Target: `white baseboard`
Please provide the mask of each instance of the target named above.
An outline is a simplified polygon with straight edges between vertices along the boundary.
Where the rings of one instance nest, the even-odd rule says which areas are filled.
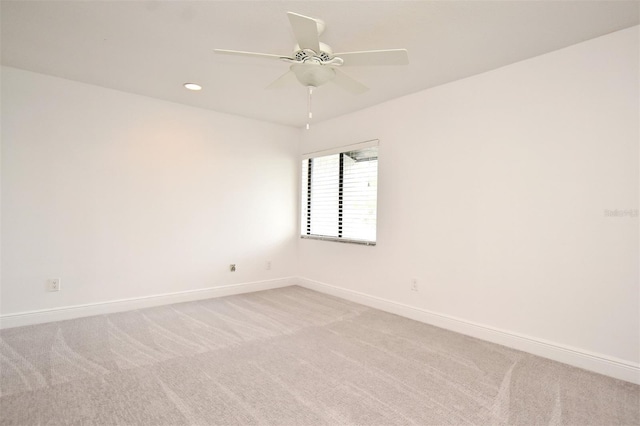
[[[524,335],[425,310],[389,300],[299,277],[297,284],[303,287],[338,297],[425,323],[502,345],[553,360],[640,385],[640,365],[611,357]]]
[[[103,302],[24,312],[0,315],[0,329],[36,324],[111,313],[145,308],[169,304],[220,297],[271,289],[289,286],[298,283],[294,278],[289,277],[278,279],[244,283],[162,294]]]

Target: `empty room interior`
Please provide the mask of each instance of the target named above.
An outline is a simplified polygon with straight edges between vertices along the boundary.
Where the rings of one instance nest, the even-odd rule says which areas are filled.
[[[0,424],[245,425],[640,425],[639,143],[640,137],[640,1],[13,1],[1,0]]]

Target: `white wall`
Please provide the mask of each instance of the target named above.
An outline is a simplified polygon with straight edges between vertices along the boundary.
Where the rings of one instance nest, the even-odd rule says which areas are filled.
[[[379,139],[378,246],[370,247],[311,240],[299,240],[300,274],[310,280],[480,325],[637,365],[640,358],[638,217],[605,217],[604,209],[638,209],[638,120],[638,26],[460,81],[427,90],[314,126],[303,138],[303,153],[373,139]],[[419,293],[410,291],[410,279],[418,278]]]
[[[299,130],[152,99],[10,68],[2,68],[2,264],[1,309],[2,315],[192,290],[293,276],[297,274],[296,234],[297,168]],[[59,277],[62,281],[62,292],[45,293],[46,278]],[[237,263],[238,271],[230,274],[228,264]],[[264,268],[267,261],[272,261],[272,270]]]
[[[269,280],[296,275],[353,293],[525,337],[638,366],[640,349],[638,217],[605,217],[604,210],[638,209],[638,94],[638,31],[635,27],[490,72],[415,94],[316,125],[301,137],[304,153],[372,139],[380,139],[378,246],[372,247],[297,239],[300,131],[9,68],[2,68],[2,221],[0,314],[5,317],[26,312]],[[46,278],[62,277],[62,292],[44,292]],[[410,291],[411,278],[418,278],[419,293]],[[228,272],[228,263],[238,263],[237,273]],[[263,269],[267,259],[274,263],[271,272]]]

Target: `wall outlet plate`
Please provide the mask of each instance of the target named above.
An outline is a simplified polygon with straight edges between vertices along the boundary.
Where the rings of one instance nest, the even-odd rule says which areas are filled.
[[[54,292],[60,291],[61,286],[61,282],[60,278],[51,278],[47,280],[47,291]]]
[[[411,290],[416,292],[420,289],[418,289],[418,284],[417,279],[413,278],[411,282]]]

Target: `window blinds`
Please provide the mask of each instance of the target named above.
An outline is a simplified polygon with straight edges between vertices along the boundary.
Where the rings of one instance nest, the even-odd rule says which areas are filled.
[[[302,204],[301,237],[317,238],[369,244],[375,244],[376,238],[377,189],[378,150],[377,141],[345,148],[339,152],[310,154],[302,163]]]

